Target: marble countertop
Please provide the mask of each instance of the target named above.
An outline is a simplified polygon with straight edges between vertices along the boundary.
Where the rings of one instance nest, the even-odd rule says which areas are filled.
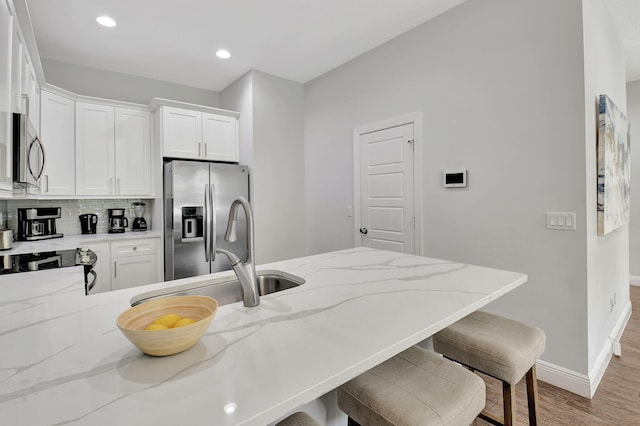
[[[0,256],[17,254],[34,253],[78,248],[84,245],[93,243],[145,238],[162,238],[162,230],[152,230],[148,231],[117,233],[84,234],[65,236],[61,238],[50,239],[35,241],[14,241],[12,249],[0,251]]]
[[[128,307],[131,298],[146,291],[209,280],[221,280],[233,273],[226,272],[87,296],[83,295],[82,274],[71,268],[48,271],[44,281],[40,272],[20,274],[20,281],[0,277],[0,418],[3,424],[20,425],[84,424],[149,425],[165,424],[266,425],[322,395],[465,316],[527,281],[524,274],[370,249],[357,248],[262,265],[256,269],[282,270],[306,279],[304,286],[262,297],[259,307],[246,309],[241,302],[220,307],[207,332],[194,347],[180,354],[159,359],[144,355],[128,342],[115,325],[116,316]]]

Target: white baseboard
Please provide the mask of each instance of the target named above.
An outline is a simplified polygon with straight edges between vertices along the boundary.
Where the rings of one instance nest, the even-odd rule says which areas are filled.
[[[591,399],[595,393],[600,382],[608,366],[612,356],[612,341],[606,341],[595,363],[588,376],[542,360],[538,360],[536,364],[537,376],[540,380],[564,389],[581,396]],[[611,340],[618,342],[631,316],[631,303],[629,300],[623,312],[611,333]]]
[[[640,276],[631,275],[629,276],[630,284],[636,286],[640,286]]]
[[[584,397],[589,398],[591,397],[591,387],[589,377],[585,375],[556,365],[539,359],[536,363],[536,368],[537,378],[540,380]]]
[[[590,373],[591,383],[591,397],[594,395],[601,380],[608,366],[613,354],[612,345],[613,341],[618,342],[630,318],[632,307],[630,299],[625,306],[622,314],[619,318],[610,335],[610,341],[605,342],[595,363]]]

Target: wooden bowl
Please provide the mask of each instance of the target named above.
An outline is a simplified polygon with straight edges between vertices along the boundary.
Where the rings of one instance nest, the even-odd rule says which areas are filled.
[[[154,356],[163,356],[172,355],[184,351],[194,345],[205,332],[217,311],[218,304],[215,299],[205,296],[174,296],[154,300],[137,305],[121,313],[117,319],[117,325],[124,335],[137,347],[146,354]],[[156,319],[167,314],[176,314],[184,318],[191,318],[197,322],[185,326],[163,330],[143,330]]]

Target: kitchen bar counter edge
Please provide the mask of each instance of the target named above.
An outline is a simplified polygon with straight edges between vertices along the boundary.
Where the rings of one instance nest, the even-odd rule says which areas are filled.
[[[143,355],[124,338],[115,325],[116,316],[127,308],[131,299],[142,292],[205,280],[216,280],[233,275],[230,271],[116,291],[85,297],[80,286],[62,270],[54,270],[48,283],[10,281],[0,277],[3,297],[0,307],[0,418],[8,424],[91,424],[144,425],[167,424],[265,425],[275,421],[485,305],[527,281],[525,274],[365,248],[357,248],[262,265],[258,269],[282,270],[305,278],[304,286],[263,297],[260,306],[246,309],[241,302],[221,307],[205,335],[193,348],[171,357],[156,358]]]

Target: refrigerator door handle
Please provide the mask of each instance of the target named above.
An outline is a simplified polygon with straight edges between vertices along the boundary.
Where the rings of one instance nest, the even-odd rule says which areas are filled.
[[[210,194],[209,185],[206,183],[204,191],[204,209],[205,211],[203,239],[204,240],[205,256],[205,261],[210,263],[210,251],[209,234],[211,225],[210,218],[210,214],[211,214],[209,206],[210,203],[209,198]]]
[[[215,261],[216,250],[217,246],[216,241],[217,226],[216,209],[216,202],[215,185],[211,183],[210,188],[210,199],[211,223],[211,232],[210,236],[211,240],[211,261]]]

